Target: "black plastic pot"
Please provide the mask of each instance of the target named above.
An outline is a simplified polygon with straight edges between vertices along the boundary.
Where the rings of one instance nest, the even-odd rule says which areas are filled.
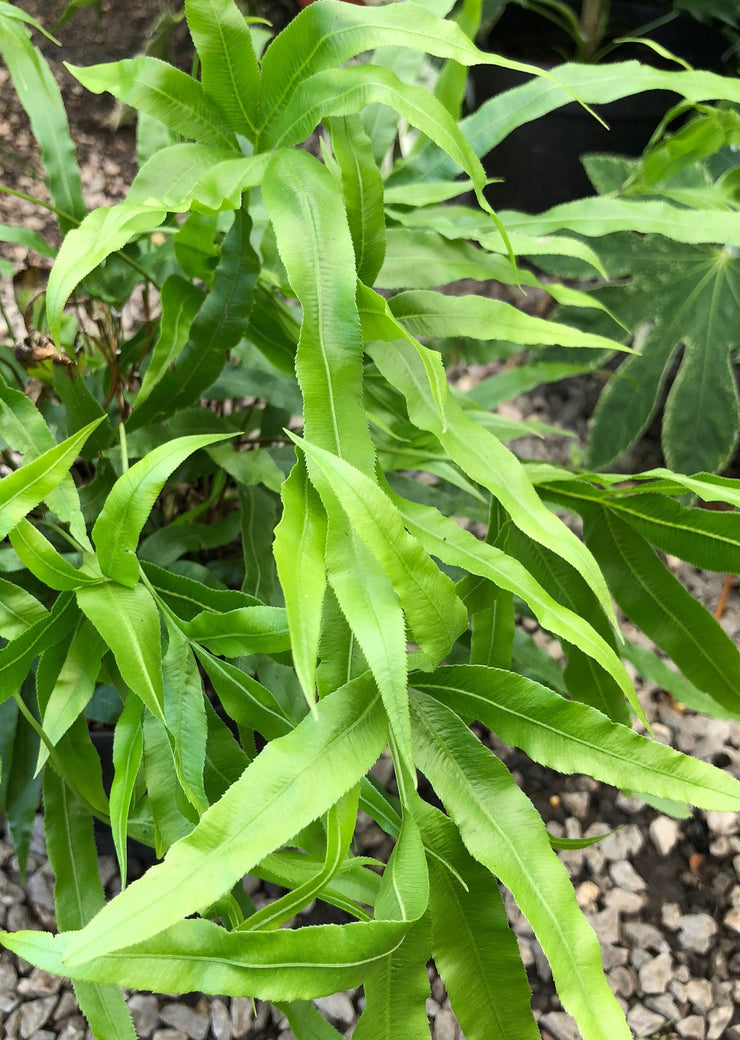
[[[493,207],[538,212],[557,204],[594,193],[579,157],[590,152],[606,152],[630,156],[640,155],[664,114],[679,98],[669,91],[648,91],[596,107],[611,129],[607,130],[576,103],[569,104],[513,131],[482,161],[489,176],[504,177],[504,183],[491,185],[486,192]],[[567,44],[567,37],[549,22],[518,7],[509,7],[484,44],[486,50],[548,68],[564,58],[557,55]],[[651,38],[697,67],[720,72],[726,42],[720,34],[689,17],[680,16],[651,34]],[[526,75],[493,66],[476,66],[471,74],[476,106],[528,80]],[[649,4],[624,2],[611,5],[615,35],[627,34],[657,18],[664,10]],[[676,68],[645,46],[620,47],[609,54],[609,62],[634,58],[657,67]]]

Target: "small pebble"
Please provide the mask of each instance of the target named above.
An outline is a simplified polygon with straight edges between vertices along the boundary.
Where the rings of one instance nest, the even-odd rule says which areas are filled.
[[[146,994],[134,993],[127,1002],[137,1033],[141,1036],[146,1036],[153,1031],[159,1021],[159,1002],[155,996]]]
[[[696,1015],[691,1015],[677,1023],[676,1028],[677,1033],[688,1040],[704,1040],[706,1033],[706,1021],[702,1016]]]
[[[43,1027],[51,1016],[57,1001],[56,996],[50,996],[25,1003],[20,1007],[20,1033],[24,1040],[29,1040],[32,1034]]]
[[[627,1021],[631,1029],[636,1033],[638,1037],[646,1037],[657,1031],[665,1024],[665,1020],[664,1016],[650,1010],[639,1002],[631,1007],[627,1015]]]
[[[707,1021],[707,1040],[719,1040],[725,1029],[730,1023],[733,1017],[734,1011],[732,1005],[720,1005],[713,1008],[708,1012]]]
[[[338,993],[314,1000],[316,1006],[329,1021],[343,1029],[349,1026],[354,1020],[356,1016],[354,1007],[349,997],[344,993]]]
[[[458,1034],[458,1029],[454,1014],[451,1009],[445,1008],[441,1008],[435,1017],[434,1022],[434,1040],[457,1040]]]
[[[671,852],[677,843],[679,838],[679,824],[677,820],[664,816],[659,816],[649,824],[649,833],[653,843],[660,855],[665,856]]]
[[[735,905],[724,917],[723,921],[726,926],[735,932],[740,933],[740,905]]]
[[[641,966],[639,970],[639,981],[641,991],[646,994],[664,993],[673,974],[673,965],[671,956],[667,953],[661,953]]]
[[[540,1026],[544,1027],[553,1038],[553,1040],[581,1040],[581,1034],[573,1018],[568,1014],[564,1012],[551,1012],[540,1017]]]
[[[233,1035],[236,1040],[243,1040],[251,1030],[253,1018],[253,1012],[252,1001],[248,998],[240,997],[231,999],[231,1016]]]
[[[709,1010],[713,1003],[713,996],[711,983],[706,979],[692,979],[686,986],[686,997],[696,1011],[701,1013]]]
[[[645,880],[641,877],[629,861],[625,860],[618,860],[609,864],[609,873],[615,885],[628,891],[636,892],[644,891],[647,887]]]
[[[678,940],[683,949],[689,950],[699,953],[707,953],[717,932],[716,922],[707,914],[701,913],[699,914],[689,914],[681,916],[679,922],[679,933]]]
[[[219,998],[212,999],[210,1011],[212,1032],[215,1040],[232,1040],[233,1034],[231,1021],[228,1010],[225,1003]]]
[[[209,1030],[209,1016],[205,1013],[194,1009],[184,1004],[166,1004],[160,1011],[160,1018],[167,1025],[183,1033],[191,1040],[204,1040]],[[167,1038],[161,1038],[161,1040],[167,1040]]]

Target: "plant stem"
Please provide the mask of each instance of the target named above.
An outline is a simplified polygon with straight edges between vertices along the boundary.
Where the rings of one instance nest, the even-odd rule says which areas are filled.
[[[584,57],[587,62],[591,61],[602,40],[609,13],[609,0],[582,0],[581,17],[581,28],[582,46]]]

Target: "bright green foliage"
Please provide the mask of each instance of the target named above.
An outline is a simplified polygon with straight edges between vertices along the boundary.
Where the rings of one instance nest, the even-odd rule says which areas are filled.
[[[131,1040],[131,1024],[116,986],[243,995],[276,1001],[300,1040],[336,1037],[310,1000],[361,984],[368,1000],[354,1035],[360,1040],[427,1037],[428,961],[433,958],[468,1040],[535,1040],[529,988],[498,886],[506,883],[544,946],[561,998],[587,1040],[627,1039],[628,1028],[603,974],[598,948],[542,819],[502,763],[468,728],[476,720],[545,766],[719,811],[740,808],[740,782],[632,731],[632,715],[643,715],[621,655],[707,711],[739,719],[740,655],[707,612],[678,587],[654,549],[721,571],[740,566],[740,482],[655,470],[625,488],[620,478],[524,464],[505,443],[530,429],[487,410],[533,380],[539,364],[486,380],[468,396],[447,383],[443,357],[450,341],[474,342],[493,359],[525,347],[568,351],[547,370],[555,379],[621,348],[622,330],[592,293],[550,284],[570,322],[536,319],[499,300],[438,291],[462,277],[542,288],[542,281],[511,264],[516,255],[609,270],[610,258],[576,236],[587,228],[673,235],[683,250],[702,250],[737,214],[679,200],[601,199],[539,218],[490,213],[480,156],[513,127],[578,95],[595,103],[658,85],[691,100],[740,100],[736,83],[703,73],[659,72],[636,65],[562,69],[562,83],[534,81],[458,123],[467,65],[496,60],[475,48],[476,3],[448,22],[445,2],[367,7],[319,0],[267,46],[231,0],[186,0],[185,11],[201,69],[197,79],[149,57],[73,71],[88,89],[109,92],[138,110],[141,167],[124,202],[85,215],[66,127],[56,101],[45,112],[25,93],[65,235],[48,283],[25,317],[75,359],[64,371],[39,363],[35,396],[9,349],[0,345],[0,446],[7,472],[0,482],[0,803],[23,863],[42,782],[60,933],[2,933],[3,944],[43,969],[69,977],[98,1040]],[[15,79],[32,66],[40,83],[46,68],[18,15],[0,0],[0,48]],[[92,817],[110,826],[125,889],[104,906],[92,844]],[[355,854],[353,839],[359,810],[369,814],[395,843],[387,864]],[[87,723],[104,699],[113,733],[113,783],[107,795]],[[684,671],[619,640],[612,597]],[[561,668],[514,624],[524,609],[560,641],[568,663]],[[122,332],[117,313],[137,286],[150,303],[149,320],[131,334]],[[164,859],[138,879],[127,878],[127,838],[139,839]],[[342,924],[281,928],[314,900],[342,912]],[[240,885],[248,872],[285,892],[257,912]],[[366,776],[383,752],[392,758],[398,798]],[[434,91],[416,81],[427,54],[442,62]],[[419,769],[447,810],[433,809],[416,790]],[[0,237],[55,252],[22,229],[0,229]],[[586,540],[577,538],[554,509],[582,515]],[[732,511],[708,514],[686,496],[727,501]],[[396,150],[399,115],[417,137],[410,149]],[[442,205],[473,188],[479,206]],[[644,173],[654,178],[675,156],[665,152]],[[321,122],[318,148],[300,147]],[[484,540],[471,529],[489,518]]]

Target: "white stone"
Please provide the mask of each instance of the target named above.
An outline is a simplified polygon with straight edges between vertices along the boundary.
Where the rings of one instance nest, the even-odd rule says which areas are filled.
[[[458,1029],[454,1014],[449,1008],[441,1008],[436,1016],[434,1020],[434,1040],[457,1040],[458,1035]]]
[[[681,915],[679,922],[679,943],[685,949],[700,953],[707,953],[717,932],[716,922],[707,913]]]
[[[600,888],[593,881],[587,880],[578,885],[575,891],[576,899],[580,908],[583,910],[593,908],[600,894]]]
[[[736,905],[724,916],[724,924],[729,928],[736,932],[740,933],[740,905]]]
[[[356,1016],[355,1009],[346,993],[337,993],[313,1001],[323,1015],[333,1023],[345,1028],[353,1022]]]
[[[195,1009],[185,1004],[174,1003],[165,1005],[160,1011],[160,1018],[167,1025],[183,1033],[192,1040],[204,1040],[209,1030],[209,1017],[207,1013]]]
[[[615,885],[620,888],[633,892],[639,892],[645,890],[647,886],[645,881],[638,873],[629,861],[625,860],[618,860],[609,864],[609,871],[610,875]]]
[[[236,1040],[241,1040],[248,1035],[251,1029],[253,1020],[253,1007],[251,999],[243,997],[231,999],[231,1015],[233,1034]]]
[[[624,889],[618,888],[612,888],[606,894],[604,898],[604,902],[606,906],[614,908],[620,913],[629,915],[639,913],[646,901],[646,896],[641,893],[630,892]]]
[[[231,1021],[228,1010],[225,1003],[219,998],[212,999],[210,1011],[212,1032],[215,1040],[232,1040],[233,1034]]]
[[[677,1023],[676,1028],[677,1033],[688,1040],[704,1040],[706,1032],[706,1023],[704,1017],[697,1015],[691,1015]]]
[[[662,953],[645,963],[639,970],[639,979],[642,992],[647,994],[664,993],[673,975],[673,968],[672,959],[668,953]]]
[[[728,1026],[734,1014],[734,1008],[730,1005],[720,1005],[713,1008],[708,1012],[707,1021],[708,1026],[707,1035],[707,1040],[719,1040],[726,1027]]]
[[[617,943],[620,937],[619,930],[619,915],[616,909],[608,906],[605,910],[587,915],[588,920],[594,930],[602,943]]]
[[[740,829],[740,815],[734,811],[719,812],[715,811],[707,811],[705,814],[707,824],[710,831],[714,834],[727,836],[737,834]]]
[[[136,993],[131,996],[127,1002],[137,1033],[141,1035],[148,1035],[156,1027],[159,1017],[159,1001],[152,995]]]
[[[625,860],[636,854],[642,849],[644,842],[643,833],[638,826],[631,824],[608,835],[598,846],[603,853],[607,860],[615,862]]]
[[[20,1008],[20,1034],[25,1040],[29,1040],[33,1033],[42,1028],[50,1018],[57,1002],[57,996],[49,996],[44,998],[25,1003]]]
[[[581,1034],[574,1019],[568,1014],[564,1012],[552,1012],[541,1016],[539,1025],[547,1030],[555,1040],[581,1040]]]
[[[617,966],[608,972],[608,976],[612,990],[618,996],[629,997],[633,995],[635,991],[635,979],[634,972],[623,966]]]
[[[663,904],[661,908],[661,919],[664,926],[673,932],[679,929],[681,915],[679,904],[674,902]]]
[[[624,922],[623,929],[624,937],[634,945],[649,950],[663,952],[668,949],[668,945],[662,933],[652,925],[640,921]]]
[[[711,983],[706,979],[692,979],[686,986],[686,996],[689,1001],[695,1010],[699,1012],[707,1012],[714,1002]]]
[[[665,1024],[665,1017],[648,1009],[643,1005],[639,1003],[634,1005],[629,1011],[627,1015],[627,1021],[631,1029],[636,1033],[638,1037],[646,1037],[655,1032]]]
[[[679,824],[677,820],[661,815],[652,821],[649,826],[649,833],[653,843],[659,853],[663,856],[668,855],[673,849],[677,843],[679,838]]]

